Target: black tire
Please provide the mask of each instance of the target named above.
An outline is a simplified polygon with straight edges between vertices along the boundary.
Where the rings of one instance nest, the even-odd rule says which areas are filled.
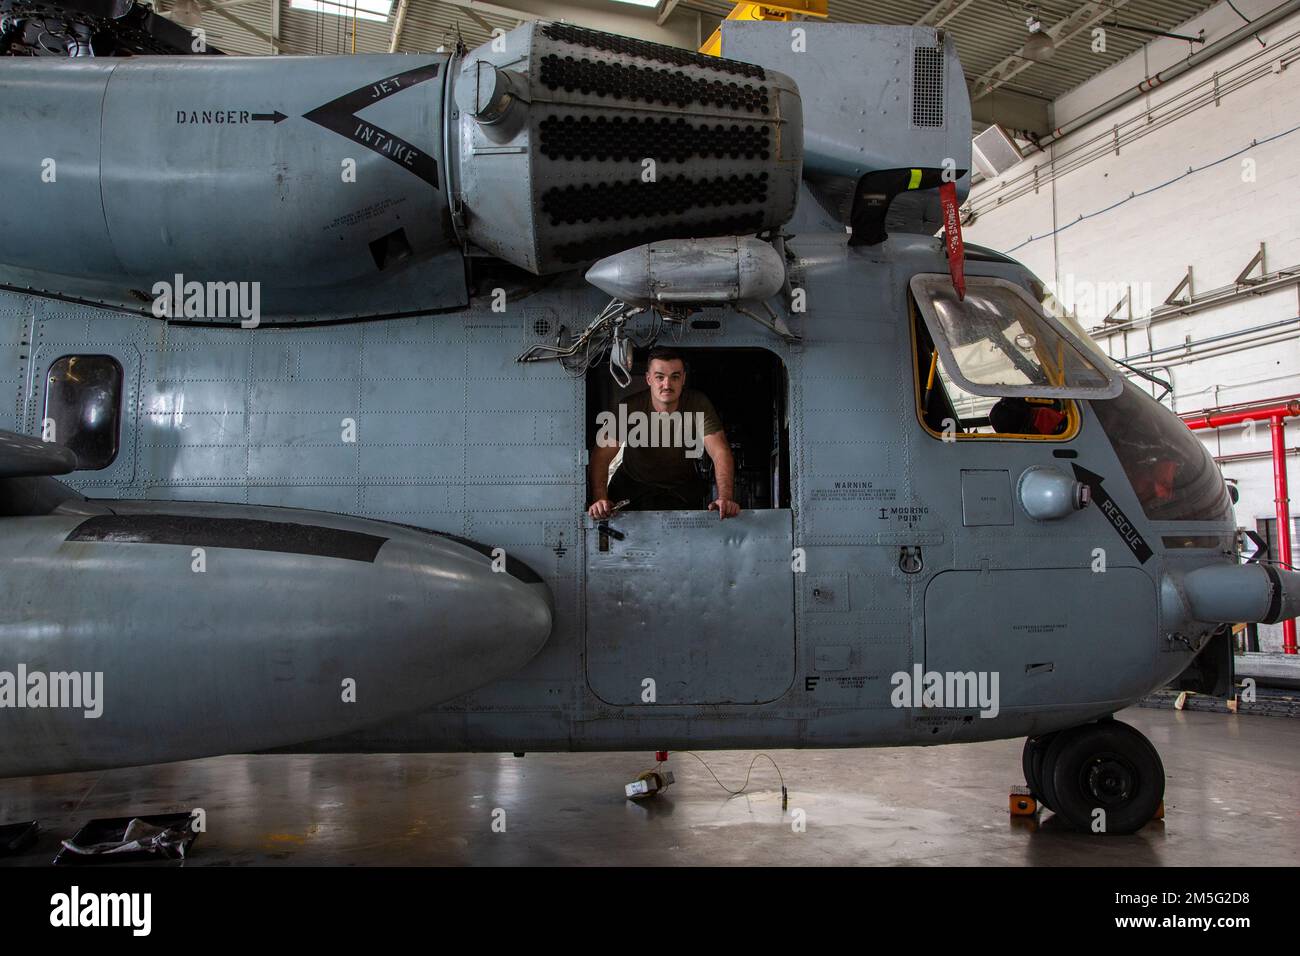
[[[1083,830],[1113,834],[1130,834],[1141,828],[1152,819],[1163,797],[1165,782],[1163,765],[1154,747],[1139,731],[1119,721],[1109,720],[1072,729],[1059,735],[1048,749],[1043,766],[1045,794],[1053,809],[1073,827]],[[1093,831],[1094,812],[1099,808],[1105,811],[1103,829]]]
[[[1087,725],[1083,727],[1074,727],[1054,733],[1047,746],[1043,748],[1041,766],[1039,772],[1039,778],[1042,788],[1044,805],[1054,812],[1058,812],[1058,797],[1056,793],[1054,769],[1056,756],[1065,742],[1074,734],[1084,729]]]
[[[1057,731],[1040,736],[1027,738],[1022,753],[1022,766],[1026,783],[1036,801],[1049,810],[1053,809],[1044,792],[1043,783],[1043,765],[1046,752],[1051,743],[1057,735]]]

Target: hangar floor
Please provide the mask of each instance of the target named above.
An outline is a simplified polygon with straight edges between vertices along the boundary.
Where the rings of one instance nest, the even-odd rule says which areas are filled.
[[[187,865],[288,864],[492,865],[617,864],[1199,865],[1296,864],[1300,845],[1300,720],[1132,708],[1120,717],[1146,733],[1161,753],[1167,771],[1166,818],[1130,837],[1099,838],[1066,831],[1045,811],[1037,827],[1011,820],[1007,810],[1009,788],[1019,784],[1021,740],[927,748],[845,751],[772,751],[790,788],[790,809],[805,811],[806,831],[794,832],[791,813],[782,816],[777,775],[765,760],[755,764],[751,793],[730,798],[692,757],[678,753],[668,762],[678,781],[660,798],[639,804],[623,799],[623,785],[654,763],[649,753],[488,755],[237,756],[134,769],[0,781],[0,823],[39,818],[45,831],[35,849],[2,864],[45,865],[64,839],[90,818],[204,808],[208,822]],[[703,754],[727,786],[738,787],[753,756],[749,752]]]

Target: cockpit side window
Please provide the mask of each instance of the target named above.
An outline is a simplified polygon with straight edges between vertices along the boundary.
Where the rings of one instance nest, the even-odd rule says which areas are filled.
[[[915,376],[915,392],[919,419],[928,432],[940,439],[957,439],[1067,441],[1077,434],[1080,416],[1076,402],[1067,399],[1009,396],[998,397],[978,395],[966,390],[949,375],[940,359],[939,350],[913,299],[910,304]]]
[[[922,274],[913,277],[910,283],[914,298],[935,348],[937,361],[953,385],[972,395],[996,399],[1099,399],[1116,397],[1122,388],[1122,376],[1060,323],[1046,314],[1022,286],[1000,278],[974,276],[968,279],[964,298],[959,298],[948,275]]]
[[[100,470],[109,466],[117,456],[119,447],[123,369],[117,359],[107,355],[73,355],[59,358],[51,365],[47,376],[42,434],[46,439],[67,447],[78,456],[78,470]]]

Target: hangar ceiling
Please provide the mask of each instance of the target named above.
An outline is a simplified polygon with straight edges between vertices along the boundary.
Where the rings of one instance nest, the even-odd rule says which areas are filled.
[[[1047,132],[1049,102],[1137,51],[1154,36],[1132,28],[1169,31],[1211,6],[1210,0],[1035,0],[830,0],[830,21],[937,25],[953,32],[972,92],[977,129],[995,120],[1010,128]],[[660,0],[658,8],[614,0],[337,0],[195,0],[203,12],[202,23],[211,43],[231,53],[264,54],[271,52],[298,54],[432,51],[452,44],[458,33],[470,48],[486,41],[494,27],[509,30],[525,20],[545,16],[685,47],[697,46],[733,6],[728,0]],[[1027,38],[1026,19],[1033,14],[1057,40],[1051,56],[1032,58],[1021,56]],[[1105,27],[1105,51],[1093,51],[1093,26]],[[388,11],[382,20],[363,18],[367,6]],[[299,8],[311,3],[344,12],[338,15]],[[158,5],[165,14],[179,0],[161,0]]]

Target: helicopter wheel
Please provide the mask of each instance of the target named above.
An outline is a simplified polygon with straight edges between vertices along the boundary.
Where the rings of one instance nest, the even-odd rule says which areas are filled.
[[[1022,765],[1026,783],[1032,795],[1039,804],[1050,810],[1054,809],[1044,794],[1042,770],[1044,757],[1049,746],[1056,736],[1057,731],[1048,734],[1027,738],[1022,753]]]
[[[1075,828],[1110,834],[1131,834],[1153,819],[1164,795],[1165,777],[1163,765],[1154,747],[1139,731],[1119,721],[1106,720],[1063,731],[1056,735],[1044,752],[1041,769],[1045,802]]]

